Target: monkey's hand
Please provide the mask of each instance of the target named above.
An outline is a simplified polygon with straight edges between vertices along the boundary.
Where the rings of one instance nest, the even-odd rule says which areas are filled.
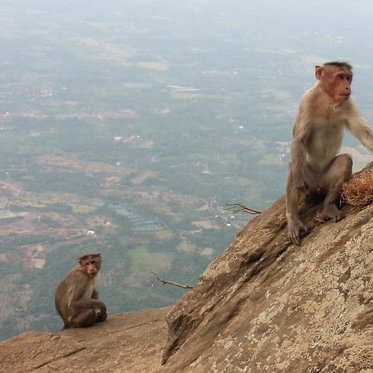
[[[308,232],[308,228],[301,222],[299,218],[295,217],[290,217],[292,218],[288,218],[288,236],[291,242],[299,246],[300,244],[301,234],[302,230],[306,235]]]
[[[107,310],[105,304],[101,302],[99,302],[98,307],[99,308],[95,308],[96,316],[96,321],[98,322],[105,321],[107,318]]]

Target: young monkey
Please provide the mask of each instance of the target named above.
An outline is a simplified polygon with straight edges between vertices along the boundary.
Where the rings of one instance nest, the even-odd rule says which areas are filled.
[[[95,281],[101,267],[101,254],[96,253],[94,254],[88,254],[84,255],[79,258],[79,264],[70,271],[56,289],[55,300],[56,309],[63,320],[64,324],[64,328],[70,328],[87,327],[92,325],[96,322],[105,321],[107,317],[107,313],[105,304],[99,300],[98,293],[95,287]]]
[[[366,120],[350,97],[353,74],[351,65],[346,62],[328,62],[322,66],[315,66],[315,76],[318,81],[314,87],[306,91],[301,101],[298,114],[293,129],[293,139],[291,147],[291,159],[286,190],[286,214],[288,225],[288,236],[293,243],[300,245],[301,232],[308,233],[307,228],[299,218],[298,209],[301,198],[307,195],[322,192],[326,193],[320,216],[322,220],[329,220],[338,221],[343,218],[335,203],[344,182],[351,178],[352,172],[352,158],[347,154],[338,155],[343,139],[344,129],[346,128],[365,146],[373,152],[373,133]]]

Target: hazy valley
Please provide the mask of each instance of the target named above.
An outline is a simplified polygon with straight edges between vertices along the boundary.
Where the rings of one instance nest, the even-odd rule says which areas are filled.
[[[54,310],[53,297],[55,287],[83,251],[102,252],[104,259],[99,288],[110,314],[172,304],[185,290],[160,285],[152,272],[176,282],[193,284],[209,263],[225,249],[250,218],[249,214],[232,212],[226,204],[238,202],[259,210],[267,208],[284,190],[292,126],[300,95],[313,81],[313,65],[316,60],[343,58],[357,61],[356,95],[368,119],[373,120],[371,80],[373,76],[373,61],[368,49],[349,55],[349,48],[359,37],[349,40],[337,33],[325,34],[314,40],[312,28],[297,34],[289,25],[277,29],[261,26],[267,12],[258,2],[249,7],[243,0],[227,8],[222,1],[192,1],[170,6],[166,1],[110,2],[106,4],[70,1],[52,5],[40,0],[31,5],[24,1],[6,1],[0,7],[0,83],[0,337],[5,338],[26,330],[58,330],[62,325]],[[371,159],[353,140],[347,139],[357,166]]]

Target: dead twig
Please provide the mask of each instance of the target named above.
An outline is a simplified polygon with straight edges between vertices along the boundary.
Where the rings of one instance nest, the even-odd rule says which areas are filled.
[[[191,285],[185,284],[181,284],[161,278],[155,272],[151,271],[151,272],[162,285],[167,285],[165,284],[171,285],[185,289],[192,289],[195,288]]]
[[[230,210],[234,213],[243,212],[251,214],[259,214],[263,211],[256,210],[248,207],[240,203],[231,203],[233,204],[227,203],[228,208],[226,208],[226,210]]]

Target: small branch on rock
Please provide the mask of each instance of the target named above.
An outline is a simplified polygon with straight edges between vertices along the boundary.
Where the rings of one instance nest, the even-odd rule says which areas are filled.
[[[151,272],[162,285],[167,285],[165,284],[171,285],[185,289],[192,289],[195,288],[191,285],[185,284],[181,284],[171,281],[160,278],[155,272],[151,271]]]
[[[243,212],[251,214],[259,214],[263,211],[256,210],[243,205],[244,204],[238,203],[233,203],[231,204],[227,203],[228,208],[225,210],[230,210],[234,213],[241,212]]]

